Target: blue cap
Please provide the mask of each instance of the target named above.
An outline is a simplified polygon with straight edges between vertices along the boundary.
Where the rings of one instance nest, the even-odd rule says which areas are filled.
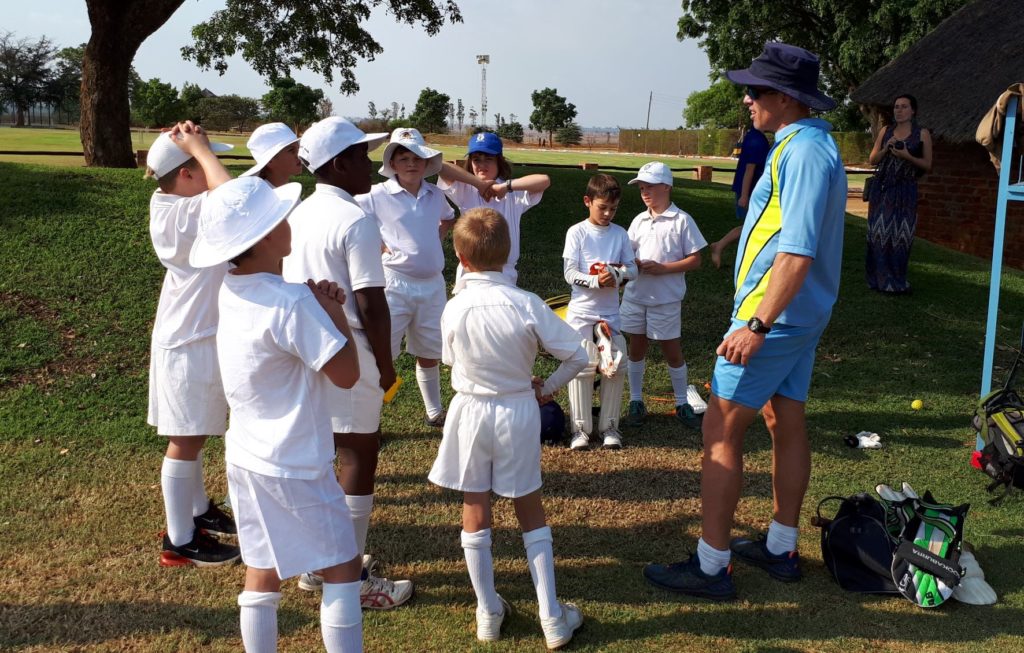
[[[467,155],[477,152],[481,152],[497,156],[502,154],[502,141],[495,133],[486,131],[472,135],[469,140]]]

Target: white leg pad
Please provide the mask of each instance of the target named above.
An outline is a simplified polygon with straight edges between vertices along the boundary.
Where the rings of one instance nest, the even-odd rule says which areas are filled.
[[[593,427],[592,410],[593,404],[594,382],[598,358],[598,351],[593,342],[584,339],[582,343],[589,357],[588,365],[572,380],[567,384],[573,432],[581,431],[589,435]]]
[[[600,399],[601,405],[599,419],[599,432],[603,432],[609,429],[617,429],[622,406],[624,386],[626,379],[626,371],[625,366],[618,366],[614,376],[602,378]],[[626,351],[626,343],[624,337],[616,334],[613,338],[613,345],[620,351]]]

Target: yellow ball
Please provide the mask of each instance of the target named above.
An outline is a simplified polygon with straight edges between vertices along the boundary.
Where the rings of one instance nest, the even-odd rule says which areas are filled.
[[[914,399],[911,404],[911,408],[914,410],[921,410],[923,407],[923,401],[920,399]]]

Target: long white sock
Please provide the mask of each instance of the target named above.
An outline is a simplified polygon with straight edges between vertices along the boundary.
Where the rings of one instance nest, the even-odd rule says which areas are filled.
[[[461,533],[461,543],[466,561],[468,573],[478,601],[478,610],[489,613],[500,613],[503,609],[495,588],[492,552],[491,548],[492,542],[490,528],[471,533],[464,530]]]
[[[173,459],[164,456],[161,473],[161,483],[166,517],[168,538],[176,546],[184,545],[191,541],[194,531],[193,508],[194,477],[196,466],[195,461]]]
[[[778,555],[796,550],[799,531],[798,527],[793,527],[782,525],[773,519],[769,526],[767,536],[766,547],[771,554]]]
[[[360,602],[360,581],[344,583],[324,583],[321,607],[321,630],[323,640],[327,653],[360,653],[362,649],[362,622]]]
[[[538,598],[539,612],[541,618],[557,618],[561,616],[561,608],[556,597],[556,590],[553,559],[552,533],[550,527],[547,526],[523,533],[523,539],[528,565]]]
[[[646,366],[645,358],[638,361],[628,360],[628,376],[630,396],[630,401],[643,401],[643,383]]]
[[[359,556],[365,552],[368,528],[374,500],[374,494],[368,495],[346,495],[346,502],[351,514]]]
[[[204,452],[200,451],[195,462],[194,473],[193,500],[192,512],[194,517],[204,514],[209,508],[210,500],[206,492],[202,461]]]
[[[416,376],[417,382],[424,404],[428,418],[432,419],[440,415],[443,411],[443,407],[441,399],[440,376],[440,366],[436,365],[428,368],[421,367],[417,362],[416,369]]]
[[[731,551],[727,549],[723,551],[716,549],[700,538],[698,542],[697,553],[702,572],[708,575],[716,575],[729,565],[731,558]]]
[[[238,595],[238,603],[240,607],[240,622],[243,645],[246,653],[277,653],[277,610],[282,594],[278,592],[266,592],[244,591]]]
[[[676,406],[688,403],[687,395],[688,377],[688,366],[685,362],[683,365],[677,368],[669,367],[668,370],[675,398]]]

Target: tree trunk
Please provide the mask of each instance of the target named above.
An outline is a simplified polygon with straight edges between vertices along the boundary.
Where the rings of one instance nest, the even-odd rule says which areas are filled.
[[[165,22],[185,0],[86,0],[92,32],[84,53],[82,69],[80,132],[86,165],[90,166],[134,168],[137,164],[132,150],[130,126],[129,81],[132,61],[141,43]]]

